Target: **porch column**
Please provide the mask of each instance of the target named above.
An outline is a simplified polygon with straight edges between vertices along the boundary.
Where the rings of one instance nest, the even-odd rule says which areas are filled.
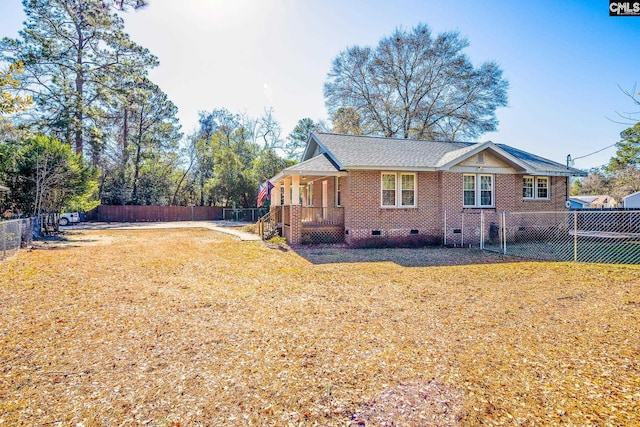
[[[291,205],[300,205],[300,176],[298,175],[293,175],[292,177],[292,181],[291,186],[292,184],[291,201]]]
[[[290,235],[289,244],[300,244],[301,240],[302,232],[302,223],[301,218],[302,210],[302,206],[298,204],[290,206]]]
[[[298,244],[301,242],[302,228],[302,207],[300,204],[300,175],[293,175],[292,180],[290,216],[291,235],[289,244]]]
[[[284,181],[284,205],[287,206],[291,204],[291,179],[289,178],[285,178]]]
[[[280,194],[281,188],[280,184],[278,184],[271,189],[270,198],[271,202],[271,206],[280,206],[281,204],[281,199]]]
[[[322,183],[322,215],[324,220],[328,219],[327,218],[328,198],[328,184],[327,180],[323,180]]]

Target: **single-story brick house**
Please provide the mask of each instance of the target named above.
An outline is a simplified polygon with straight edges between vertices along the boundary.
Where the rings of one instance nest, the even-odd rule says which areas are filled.
[[[300,163],[285,169],[272,179],[271,212],[282,228],[282,233],[289,243],[342,242],[356,246],[380,240],[390,243],[417,240],[427,243],[442,242],[446,215],[451,219],[462,212],[498,212],[555,211],[567,209],[569,180],[571,176],[586,176],[584,172],[506,145],[490,142],[445,142],[322,133],[314,133],[310,137]]]

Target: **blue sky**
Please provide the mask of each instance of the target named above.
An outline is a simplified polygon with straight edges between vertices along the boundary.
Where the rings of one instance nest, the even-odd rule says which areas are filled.
[[[151,77],[169,96],[178,107],[183,130],[188,133],[196,127],[198,111],[223,108],[257,117],[268,107],[275,108],[275,117],[281,124],[284,138],[301,118],[327,119],[322,88],[333,59],[349,45],[374,45],[397,28],[410,29],[419,23],[427,23],[434,33],[457,30],[470,41],[466,52],[475,65],[490,60],[497,61],[510,83],[509,106],[498,110],[499,130],[478,138],[508,144],[565,164],[567,153],[576,159],[619,141],[619,132],[629,126],[612,122],[622,113],[640,110],[619,88],[640,91],[640,58],[637,47],[640,36],[640,17],[609,17],[607,1],[546,1],[458,0],[454,2],[406,0],[383,1],[361,0],[152,0],[145,10],[125,14],[126,28],[133,40],[151,50],[160,59],[160,66],[151,72]],[[24,19],[20,0],[1,0],[0,36],[16,37]],[[575,167],[586,169],[607,163],[616,148],[610,149],[575,161]]]

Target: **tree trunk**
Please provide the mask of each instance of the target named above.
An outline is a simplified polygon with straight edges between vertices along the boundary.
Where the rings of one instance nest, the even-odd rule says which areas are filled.
[[[75,154],[83,155],[83,124],[84,116],[83,112],[84,102],[83,96],[84,82],[83,58],[84,38],[82,30],[79,24],[76,24],[76,30],[78,37],[78,48],[75,67],[76,71],[75,86],[76,92],[74,120],[75,118]]]
[[[138,184],[140,165],[141,151],[143,132],[144,106],[140,111],[139,129],[138,134],[136,151],[136,155],[134,165],[134,173],[133,184],[132,199],[133,203],[138,204]]]
[[[190,163],[188,167],[182,175],[181,178],[178,183],[175,191],[174,192],[171,203],[172,206],[175,206],[177,202],[177,194],[178,194],[182,184],[184,180],[188,174],[191,169],[194,162],[194,158],[192,156]]]

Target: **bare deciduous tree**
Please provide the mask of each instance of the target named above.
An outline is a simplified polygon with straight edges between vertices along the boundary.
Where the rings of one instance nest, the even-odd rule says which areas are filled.
[[[462,51],[469,43],[456,32],[444,32],[433,38],[428,25],[420,24],[409,32],[398,29],[390,36],[382,39],[376,48],[353,46],[342,52],[335,58],[324,87],[325,100],[331,117],[335,117],[342,109],[348,109],[359,118],[360,133],[397,137],[437,140],[457,140],[476,137],[497,128],[496,108],[506,105],[508,83],[502,76],[502,69],[494,62],[486,62],[476,68]]]

